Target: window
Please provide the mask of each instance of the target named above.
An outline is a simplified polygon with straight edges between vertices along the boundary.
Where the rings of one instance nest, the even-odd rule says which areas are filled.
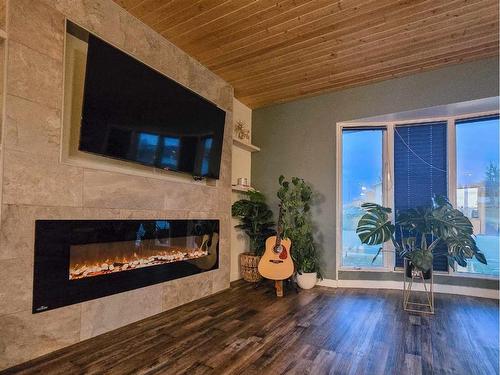
[[[383,147],[385,130],[379,129],[352,129],[343,130],[342,135],[342,229],[341,237],[342,245],[342,265],[348,267],[381,267],[383,263],[383,253],[372,265],[372,259],[380,247],[362,245],[356,233],[357,222],[363,213],[360,207],[363,202],[372,202],[383,204]]]
[[[488,265],[484,265],[474,259],[468,262],[467,267],[459,267],[459,271],[487,275],[499,276],[499,251],[500,247],[499,232],[499,123],[498,117],[485,118],[456,121],[456,206],[472,221],[477,244],[485,255]]]
[[[447,171],[447,122],[435,122],[429,123],[406,125],[399,125],[394,128],[394,208],[396,213],[415,207],[431,207],[433,194],[448,196]],[[434,261],[434,270],[444,271],[448,270],[447,256],[435,256]],[[403,267],[403,259],[396,255],[396,267]],[[400,232],[396,230],[396,239],[400,239]]]
[[[395,213],[414,207],[430,205],[433,194],[447,196],[455,207],[462,211],[472,222],[478,247],[485,255],[488,264],[484,265],[475,259],[468,260],[467,267],[457,267],[457,274],[471,274],[500,277],[500,175],[499,150],[500,130],[499,115],[495,114],[481,117],[452,116],[426,122],[409,121],[400,123],[391,122],[383,123],[341,124],[338,135],[338,196],[337,217],[341,224],[337,230],[337,244],[340,266],[345,269],[390,268],[403,266],[402,259],[390,252],[382,252],[375,262],[371,262],[380,246],[368,246],[361,244],[356,232],[357,224],[363,213],[360,206],[365,202],[373,202],[392,208]],[[433,267],[435,271],[452,272],[446,256],[435,256]],[[436,251],[445,255],[447,248],[445,243]],[[387,250],[392,248],[392,244],[385,244]],[[402,233],[396,232],[396,238]]]

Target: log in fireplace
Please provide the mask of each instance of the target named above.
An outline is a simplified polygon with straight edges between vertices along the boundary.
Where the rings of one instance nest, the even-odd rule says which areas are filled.
[[[33,313],[40,312],[150,285],[218,268],[219,230],[219,220],[37,220],[35,226],[35,250],[33,304]]]

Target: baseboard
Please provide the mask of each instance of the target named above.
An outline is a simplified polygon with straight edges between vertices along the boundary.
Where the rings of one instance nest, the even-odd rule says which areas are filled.
[[[381,281],[359,280],[341,280],[325,279],[318,282],[318,285],[326,287],[354,288],[377,289],[388,289],[401,290],[403,289],[403,285],[402,281]],[[436,293],[441,293],[461,295],[471,296],[494,299],[499,299],[499,291],[495,289],[489,289],[469,287],[459,286],[444,284],[434,284],[434,289]],[[422,283],[414,284],[413,290],[420,291],[424,291]]]
[[[337,280],[329,279],[324,279],[318,281],[317,285],[326,287],[330,287],[334,288],[338,287],[338,282]]]

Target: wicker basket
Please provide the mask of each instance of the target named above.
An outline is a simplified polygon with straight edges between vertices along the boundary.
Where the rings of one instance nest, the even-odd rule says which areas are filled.
[[[240,263],[241,273],[245,281],[250,282],[257,282],[263,279],[259,273],[257,268],[260,260],[260,256],[255,255],[255,254],[247,252],[240,254]]]

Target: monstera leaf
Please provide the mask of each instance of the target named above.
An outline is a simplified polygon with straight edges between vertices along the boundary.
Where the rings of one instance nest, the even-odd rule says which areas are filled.
[[[477,246],[474,237],[466,234],[461,234],[463,235],[459,235],[447,238],[446,242],[448,247],[448,262],[451,267],[455,270],[455,262],[461,266],[466,268],[467,264],[466,259],[470,259],[474,257],[480,262],[484,264],[488,264],[484,255]]]
[[[435,236],[443,238],[445,241],[449,238],[453,237],[470,236],[473,234],[473,226],[469,219],[460,211],[449,206],[442,206],[432,211],[433,221],[433,233]]]
[[[405,230],[406,230],[418,233],[431,233],[432,231],[433,218],[431,209],[426,207],[418,207],[405,210],[398,215],[396,220],[396,224],[400,226]]]
[[[391,209],[379,205],[374,203],[364,203],[361,207],[367,212],[362,216],[358,223],[358,226],[356,232],[363,244],[372,245],[378,245],[391,240],[394,232],[394,225],[388,220],[388,214],[391,213]]]

